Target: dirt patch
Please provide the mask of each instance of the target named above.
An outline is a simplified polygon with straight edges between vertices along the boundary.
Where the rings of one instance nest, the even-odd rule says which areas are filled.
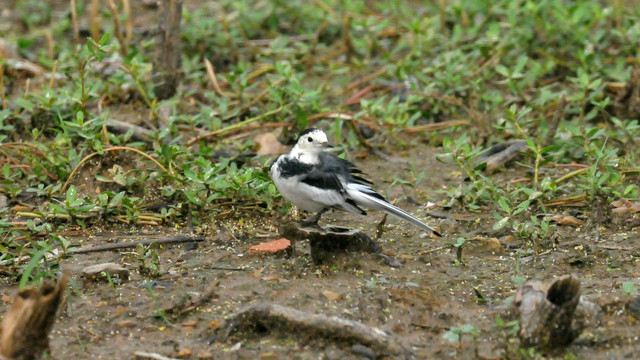
[[[404,263],[400,268],[392,268],[372,254],[352,253],[335,258],[333,262],[317,265],[311,261],[308,242],[297,243],[294,256],[249,256],[248,247],[278,236],[275,229],[278,224],[256,219],[254,224],[241,227],[230,222],[226,227],[242,229],[230,234],[224,227],[210,226],[206,235],[209,240],[198,243],[166,245],[158,249],[160,272],[155,279],[141,274],[139,256],[130,251],[94,253],[77,255],[60,263],[62,268],[71,272],[71,291],[51,335],[51,348],[55,358],[128,358],[136,351],[156,352],[167,356],[191,358],[253,358],[345,359],[361,357],[351,343],[275,330],[233,333],[224,343],[215,341],[220,328],[229,317],[249,305],[270,302],[310,313],[344,318],[387,331],[417,358],[502,358],[515,350],[507,329],[497,325],[496,316],[509,319],[511,307],[504,302],[518,290],[513,277],[549,279],[572,273],[581,279],[584,297],[604,308],[602,325],[579,338],[568,350],[579,358],[623,358],[640,351],[635,335],[640,327],[626,306],[634,298],[623,291],[622,283],[637,278],[640,268],[637,261],[640,252],[635,245],[636,231],[615,234],[605,228],[559,230],[558,246],[537,256],[524,256],[506,244],[488,251],[478,242],[472,242],[462,253],[464,262],[459,264],[455,248],[445,245],[459,238],[493,234],[492,223],[478,216],[479,221],[472,222],[430,218],[429,223],[440,228],[444,238],[421,237],[419,231],[395,219],[388,219],[386,230],[379,241],[385,252]],[[448,175],[457,170],[433,160],[433,150],[420,145],[412,157],[389,162],[372,157],[359,163],[376,181],[378,189],[384,190],[392,174],[403,174],[410,162],[418,169],[429,169],[430,176],[416,188],[394,186],[384,193],[391,199],[409,196],[419,203],[439,198],[434,190],[458,180]],[[80,277],[82,267],[103,262],[115,262],[130,270],[130,279],[121,283],[85,282]],[[84,238],[83,246],[98,245],[115,239],[128,240],[153,236],[162,237],[180,233],[182,229],[152,228],[133,234],[126,228],[116,228]],[[362,219],[339,213],[329,213],[324,223],[361,228],[372,236],[382,214],[374,213]],[[468,323],[477,329],[477,335],[463,334],[457,344],[446,340],[443,333]],[[2,298],[15,294],[9,279],[3,278]],[[415,214],[421,215],[419,207],[402,200],[397,204]],[[328,291],[337,295],[330,300],[323,294]],[[4,313],[9,305],[2,302],[0,309]]]

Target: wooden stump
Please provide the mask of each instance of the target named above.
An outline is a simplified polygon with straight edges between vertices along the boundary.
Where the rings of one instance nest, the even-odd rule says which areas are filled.
[[[0,359],[4,357],[9,360],[25,360],[40,359],[44,353],[49,351],[49,344],[48,335],[53,326],[57,310],[62,301],[68,278],[65,273],[55,286],[45,282],[40,289],[28,288],[19,292],[12,304],[2,323],[0,338]]]
[[[595,325],[599,322],[600,308],[581,298],[579,279],[574,275],[569,275],[560,278],[546,286],[538,280],[530,280],[524,283],[516,294],[514,303],[516,312],[520,318],[521,327],[519,335],[524,346],[533,346],[547,352],[553,352],[569,344],[583,332],[586,327]]]
[[[401,265],[395,260],[387,256],[382,254],[382,247],[361,230],[332,226],[323,227],[317,226],[304,226],[299,223],[293,222],[288,222],[281,225],[279,231],[280,235],[292,241],[299,241],[304,239],[308,239],[310,243],[311,253],[312,260],[317,264],[321,264],[340,253],[357,252],[362,252],[371,253],[384,259],[388,266],[397,267]]]

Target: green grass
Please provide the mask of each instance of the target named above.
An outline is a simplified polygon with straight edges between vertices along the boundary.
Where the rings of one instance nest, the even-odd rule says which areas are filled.
[[[0,190],[11,206],[29,204],[18,209],[0,209],[0,261],[32,269],[34,264],[19,259],[26,255],[37,258],[48,243],[63,251],[47,260],[54,262],[70,250],[65,234],[72,229],[123,223],[181,224],[233,210],[248,214],[265,213],[285,206],[264,170],[269,158],[259,158],[240,168],[231,158],[252,148],[252,138],[231,139],[226,135],[251,124],[288,122],[284,136],[309,126],[315,114],[336,111],[353,113],[353,119],[322,120],[350,148],[367,145],[379,146],[387,138],[399,147],[412,147],[420,139],[442,148],[442,160],[457,164],[469,179],[444,191],[443,205],[462,211],[491,211],[495,217],[495,229],[506,229],[538,246],[547,246],[554,225],[534,215],[547,212],[546,204],[566,197],[580,197],[590,207],[620,198],[637,199],[638,110],[631,109],[638,95],[620,96],[618,82],[640,87],[631,75],[639,60],[640,8],[617,1],[453,1],[441,9],[436,1],[428,4],[388,1],[366,6],[360,1],[262,2],[225,0],[184,9],[182,34],[184,79],[175,97],[159,102],[154,95],[151,78],[154,38],[141,32],[134,35],[126,56],[122,56],[107,6],[101,9],[103,38],[74,43],[68,5],[19,0],[15,26],[0,29],[0,38],[15,45],[20,56],[40,65],[45,72],[27,80],[13,59],[2,60],[4,76],[3,107],[0,111]],[[527,140],[527,155],[518,159],[530,181],[505,185],[505,174],[486,174],[478,164],[478,156],[491,145],[513,138]],[[151,129],[148,141],[104,130],[110,118],[130,119]],[[466,120],[469,125],[402,135],[417,126],[446,120]],[[567,100],[555,134],[545,143],[551,119],[562,96]],[[90,179],[100,189],[79,189],[78,178],[97,165],[101,170]],[[373,124],[379,130],[365,145],[355,123]],[[380,87],[353,105],[345,105],[346,100],[369,84]],[[203,60],[212,62],[223,93],[214,91]],[[574,162],[586,166],[574,174],[547,166]],[[88,21],[88,3],[78,0],[78,16]],[[352,83],[378,71],[380,75],[347,91]],[[190,143],[195,136],[217,130],[221,135]],[[391,91],[387,87],[407,81],[409,91]],[[59,78],[48,79],[54,69]]]

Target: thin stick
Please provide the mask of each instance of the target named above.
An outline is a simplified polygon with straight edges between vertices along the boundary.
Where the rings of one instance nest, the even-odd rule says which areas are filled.
[[[52,34],[50,30],[46,30],[44,33],[47,40],[48,47],[47,48],[47,52],[49,59],[53,60],[55,56],[54,49],[55,43]]]
[[[128,56],[128,47],[124,38],[122,34],[120,22],[118,9],[116,5],[113,0],[107,0],[108,6],[111,10],[114,23],[114,31],[119,42],[121,46],[121,52],[124,56]]]
[[[192,242],[201,242],[206,240],[207,238],[203,236],[189,236],[182,235],[160,239],[147,239],[131,242],[120,242],[90,247],[83,247],[75,251],[70,251],[71,254],[83,254],[116,250],[136,247],[139,245],[166,244]]]
[[[123,7],[123,11],[126,16],[125,25],[125,35],[126,45],[131,44],[132,36],[132,15],[131,8],[129,0],[122,0]]]
[[[261,100],[265,95],[269,94],[269,90],[276,87],[285,80],[283,79],[279,79],[274,82],[274,83],[267,85],[269,86],[260,93],[253,98],[250,102],[243,106],[243,109],[247,109],[249,108]]]
[[[72,23],[73,27],[74,41],[78,44],[80,40],[79,29],[77,14],[76,5],[76,1],[74,0],[70,0],[71,11]]]
[[[49,88],[52,90],[55,82],[55,77],[57,69],[58,64],[58,60],[55,60],[53,66],[49,83]]]
[[[291,105],[291,102],[271,111],[264,113],[260,115],[246,120],[233,125],[228,126],[228,127],[207,133],[196,137],[187,142],[186,146],[191,146],[197,142],[210,137],[223,134],[230,131],[242,128],[249,124],[260,120],[264,118],[278,113],[282,111]]]
[[[428,131],[435,131],[458,126],[466,126],[470,125],[470,122],[465,120],[451,120],[435,123],[415,126],[404,129],[404,131],[410,133]]]
[[[135,351],[134,354],[136,358],[136,360],[146,360],[150,359],[151,360],[177,360],[179,359],[164,356],[156,353],[151,353],[140,351]]]
[[[214,70],[212,65],[209,60],[205,58],[204,60],[207,73],[212,84],[215,92],[220,96],[223,97],[229,97],[230,95],[222,91],[216,78]]]
[[[127,150],[135,152],[145,157],[153,162],[165,172],[170,173],[164,166],[154,159],[149,155],[137,149],[129,147],[120,146],[114,147],[102,150],[102,153],[113,151]],[[102,154],[99,152],[95,152],[82,159],[80,163],[73,169],[61,190],[61,192],[64,192],[69,184],[69,183],[77,171],[89,160],[93,157]]]
[[[350,15],[347,13],[343,18],[344,37],[343,40],[345,50],[347,59],[347,62],[350,62],[351,55],[353,52],[353,44],[351,40],[350,27]]]
[[[582,168],[582,169],[577,170],[567,174],[556,180],[552,183],[558,184],[570,178],[588,171],[590,169],[586,168]]]
[[[445,246],[441,246],[433,249],[427,250],[420,252],[420,255],[424,255],[428,254],[442,250],[446,249],[451,247],[451,245],[447,245]]]
[[[352,83],[345,88],[342,92],[342,94],[345,94],[350,92],[361,85],[370,81],[386,73],[387,69],[386,67],[383,68],[375,72],[365,76],[362,78]]]
[[[446,34],[446,1],[444,0],[439,0],[439,8],[440,26],[442,34]]]
[[[180,26],[183,0],[162,0],[157,2],[160,6],[158,25],[158,33],[156,38],[155,53],[155,58],[153,62],[153,79],[155,95],[158,100],[164,100],[174,95],[178,88],[181,79],[180,62],[181,47]]]
[[[4,78],[4,66],[0,66],[0,95],[2,103],[2,109],[6,109],[5,87]]]
[[[90,20],[90,30],[92,39],[97,42],[100,38],[100,28],[99,5],[99,0],[92,0],[91,3],[89,16]]]
[[[606,250],[615,250],[627,251],[632,251],[636,250],[634,248],[617,246],[611,245],[601,244],[603,245],[597,244],[595,245]]]
[[[367,116],[361,116],[357,118],[355,117],[355,113],[351,112],[341,111],[329,111],[313,115],[307,118],[307,121],[311,121],[323,118],[330,118],[346,120],[353,120],[366,126],[372,129],[376,130],[382,127],[376,123],[374,118]],[[387,124],[386,128],[391,128]]]

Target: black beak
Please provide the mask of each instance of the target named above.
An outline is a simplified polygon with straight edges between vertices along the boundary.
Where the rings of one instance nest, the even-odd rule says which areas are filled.
[[[329,149],[333,148],[335,147],[328,142],[324,142],[326,143],[323,143],[323,147]]]

